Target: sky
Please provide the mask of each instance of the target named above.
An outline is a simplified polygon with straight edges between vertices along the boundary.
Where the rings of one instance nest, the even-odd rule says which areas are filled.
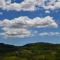
[[[52,43],[56,44],[56,43],[60,44],[60,0],[0,0],[0,43],[10,44],[12,45],[16,45],[18,46],[27,44],[31,43],[42,42]]]

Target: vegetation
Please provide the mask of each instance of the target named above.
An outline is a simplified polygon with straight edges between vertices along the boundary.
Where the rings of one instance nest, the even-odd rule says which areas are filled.
[[[0,60],[60,60],[60,44],[56,44],[44,43],[35,43],[29,44],[22,46],[16,46],[4,44],[1,43],[0,46]]]

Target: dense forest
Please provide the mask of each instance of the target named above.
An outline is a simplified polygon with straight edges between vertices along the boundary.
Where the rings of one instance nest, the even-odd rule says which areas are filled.
[[[0,60],[60,60],[60,44],[56,44],[46,43],[39,42],[41,43],[35,43],[27,44],[23,46],[15,46],[6,44],[0,43]]]

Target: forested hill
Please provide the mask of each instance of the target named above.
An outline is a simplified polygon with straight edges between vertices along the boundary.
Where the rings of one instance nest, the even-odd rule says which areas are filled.
[[[6,44],[0,43],[0,59],[3,60],[60,60],[60,44],[56,44],[44,43],[33,43],[22,46],[15,46]]]

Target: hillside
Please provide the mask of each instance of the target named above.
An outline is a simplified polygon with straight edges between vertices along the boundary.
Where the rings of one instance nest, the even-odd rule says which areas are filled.
[[[44,43],[33,43],[22,46],[15,46],[6,44],[0,43],[0,60],[60,60],[60,44],[56,44]]]

